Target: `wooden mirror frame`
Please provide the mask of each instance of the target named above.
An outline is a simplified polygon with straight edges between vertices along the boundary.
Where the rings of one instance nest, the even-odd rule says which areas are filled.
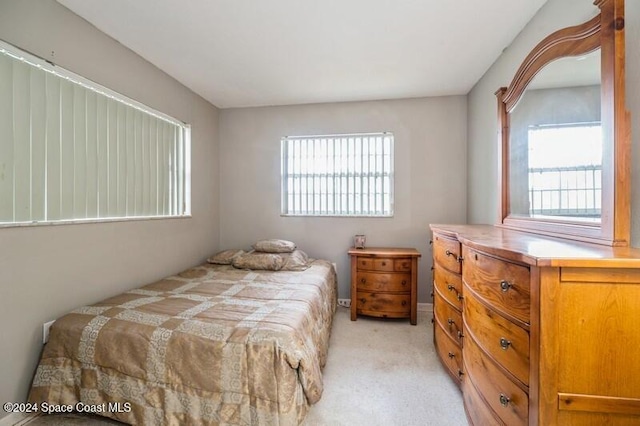
[[[498,100],[499,155],[500,159],[498,172],[500,193],[498,225],[507,228],[612,246],[628,246],[630,237],[630,119],[625,104],[625,69],[624,0],[596,0],[594,4],[600,9],[600,14],[583,24],[558,30],[541,41],[524,60],[508,88],[501,88],[496,93]],[[601,47],[601,123],[603,142],[602,193],[601,221],[599,225],[582,223],[561,218],[548,219],[529,217],[515,217],[510,215],[509,170],[509,142],[510,114],[534,77],[544,66],[559,58],[586,54]]]

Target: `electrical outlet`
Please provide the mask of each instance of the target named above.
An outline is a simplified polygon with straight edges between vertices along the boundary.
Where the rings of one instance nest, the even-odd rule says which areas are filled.
[[[43,324],[43,344],[45,344],[48,342],[50,329],[51,327],[55,321],[56,320],[52,320]]]
[[[349,308],[351,304],[351,300],[349,299],[338,299],[338,305],[344,307]]]

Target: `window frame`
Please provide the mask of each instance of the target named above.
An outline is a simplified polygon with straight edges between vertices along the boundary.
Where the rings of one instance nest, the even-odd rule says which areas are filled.
[[[181,196],[176,205],[177,213],[172,213],[169,207],[169,214],[132,215],[128,212],[121,216],[101,216],[99,211],[97,217],[89,217],[50,219],[46,218],[47,206],[47,191],[44,189],[45,220],[23,220],[17,221],[14,215],[14,222],[0,221],[0,228],[61,225],[133,221],[187,218],[191,218],[191,129],[190,125],[91,80],[4,41],[0,39],[0,55],[10,56],[14,60],[22,62],[28,66],[33,67],[55,76],[62,81],[67,81],[99,96],[105,97],[107,102],[113,101],[117,106],[121,104],[148,116],[175,126],[179,135],[174,139],[176,144],[181,143],[181,146],[175,148],[180,152],[179,157],[183,157],[181,171],[178,167],[178,174],[175,178],[181,185]],[[45,170],[49,164],[49,159],[44,159]],[[47,180],[45,172],[45,188]],[[34,128],[30,123],[29,128]]]
[[[337,218],[389,218],[394,217],[395,173],[395,137],[393,132],[386,131],[384,132],[350,133],[338,134],[329,134],[294,136],[285,136],[281,138],[280,159],[281,159],[280,188],[281,205],[280,212],[280,216],[285,217],[313,217],[324,218],[328,217]],[[381,168],[382,178],[385,178],[384,172],[386,172],[389,179],[388,188],[389,192],[388,199],[389,200],[388,211],[385,211],[383,206],[383,213],[377,214],[362,214],[362,207],[359,213],[355,213],[337,214],[334,207],[331,214],[317,214],[316,212],[294,213],[290,212],[288,208],[288,202],[290,195],[287,186],[287,180],[290,175],[287,165],[285,164],[288,160],[288,150],[285,144],[290,141],[294,141],[320,139],[329,139],[335,144],[337,140],[350,138],[357,139],[370,138],[373,137],[379,137],[383,138],[382,144],[384,145],[384,138],[389,138],[389,166],[387,171],[384,167]],[[327,182],[327,192],[329,183],[328,179],[332,179],[334,189],[336,184],[335,180],[338,175],[334,169],[331,173],[326,172]],[[381,185],[382,190],[380,194],[384,207],[384,200],[385,196],[384,185]],[[355,171],[349,169],[346,177],[349,178],[349,173],[353,173],[355,178]],[[384,148],[380,155],[382,156],[381,163],[384,163]],[[362,206],[363,193],[359,194],[361,199],[360,204]],[[371,173],[381,173],[368,171],[367,179]]]

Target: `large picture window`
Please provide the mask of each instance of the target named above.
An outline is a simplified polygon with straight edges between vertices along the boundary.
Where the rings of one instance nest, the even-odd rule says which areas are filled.
[[[393,160],[394,138],[392,133],[371,133],[369,134],[354,134],[286,137],[281,139],[282,191],[282,214],[300,216],[362,216],[385,217],[393,216]]]
[[[182,216],[190,214],[190,139],[189,127],[175,119],[11,46],[0,42],[0,225],[13,225],[105,220],[120,220],[124,218]]]

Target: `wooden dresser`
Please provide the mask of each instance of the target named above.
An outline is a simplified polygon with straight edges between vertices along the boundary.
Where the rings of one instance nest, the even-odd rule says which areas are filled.
[[[430,225],[433,233],[434,283],[434,339],[438,353],[445,367],[461,386],[468,419],[472,425],[640,425],[640,250],[631,248],[614,248],[545,237],[491,226],[475,225]]]
[[[351,248],[348,252],[351,258],[351,320],[355,321],[358,314],[380,317],[397,318],[410,318],[411,324],[417,325],[417,260],[421,255],[416,249],[408,248],[369,248],[361,249]]]

